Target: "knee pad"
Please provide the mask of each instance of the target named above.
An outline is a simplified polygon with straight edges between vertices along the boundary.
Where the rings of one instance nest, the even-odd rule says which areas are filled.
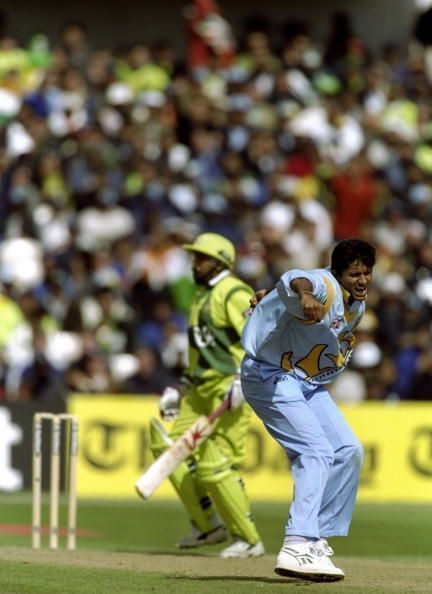
[[[188,513],[190,519],[194,522],[201,532],[205,533],[211,531],[214,527],[210,518],[214,513],[212,502],[206,492],[203,492],[196,480],[195,471],[196,467],[196,463],[195,459],[190,457],[176,467],[169,478],[171,483],[179,496]],[[150,422],[150,448],[155,458],[159,457],[173,442],[165,428],[159,420],[153,417]]]
[[[207,488],[214,503],[229,533],[234,537],[238,537],[246,541],[252,545],[259,541],[259,536],[254,522],[251,515],[249,502],[244,489],[244,486],[237,472],[230,468],[229,474],[225,474],[223,479],[207,483]]]
[[[222,453],[220,451],[216,444],[209,440],[207,440],[200,448],[196,471],[197,479],[204,485],[206,485],[220,482],[226,479],[232,472],[230,460]]]

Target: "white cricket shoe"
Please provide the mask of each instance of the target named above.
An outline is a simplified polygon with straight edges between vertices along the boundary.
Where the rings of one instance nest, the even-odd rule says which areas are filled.
[[[290,546],[284,545],[278,555],[275,570],[277,574],[287,577],[294,577],[301,578],[312,581],[336,581],[344,579],[345,575],[341,569],[334,566],[328,555],[324,553],[321,547],[317,547],[315,543],[310,542],[290,544]]]
[[[253,545],[242,539],[237,538],[231,545],[226,548],[220,553],[220,557],[225,559],[230,558],[241,558],[258,557],[264,555],[265,552],[264,547],[261,541]]]
[[[220,525],[216,527],[212,530],[206,533],[201,532],[194,522],[191,522],[191,529],[188,535],[176,542],[176,546],[180,548],[192,548],[204,545],[214,544],[224,542],[228,539],[228,535],[224,526]]]

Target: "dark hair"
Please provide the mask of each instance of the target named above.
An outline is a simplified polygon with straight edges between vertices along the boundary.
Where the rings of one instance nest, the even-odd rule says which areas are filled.
[[[354,262],[359,261],[366,266],[372,268],[375,263],[375,247],[366,241],[355,238],[351,238],[342,241],[337,244],[333,250],[331,257],[331,270],[340,275]]]

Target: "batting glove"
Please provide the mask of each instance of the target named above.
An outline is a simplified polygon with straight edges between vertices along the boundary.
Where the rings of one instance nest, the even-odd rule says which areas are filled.
[[[180,399],[180,395],[179,391],[175,388],[171,387],[166,387],[163,392],[161,397],[159,401],[159,411],[161,416],[163,420],[174,420],[178,415]]]
[[[230,400],[230,410],[235,410],[239,408],[245,401],[241,385],[240,376],[241,375],[237,374],[234,379],[231,385],[226,397]]]

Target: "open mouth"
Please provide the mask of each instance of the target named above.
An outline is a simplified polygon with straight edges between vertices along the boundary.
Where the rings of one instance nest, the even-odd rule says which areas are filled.
[[[367,295],[367,287],[356,287],[355,290],[355,294],[357,298],[365,298]]]

